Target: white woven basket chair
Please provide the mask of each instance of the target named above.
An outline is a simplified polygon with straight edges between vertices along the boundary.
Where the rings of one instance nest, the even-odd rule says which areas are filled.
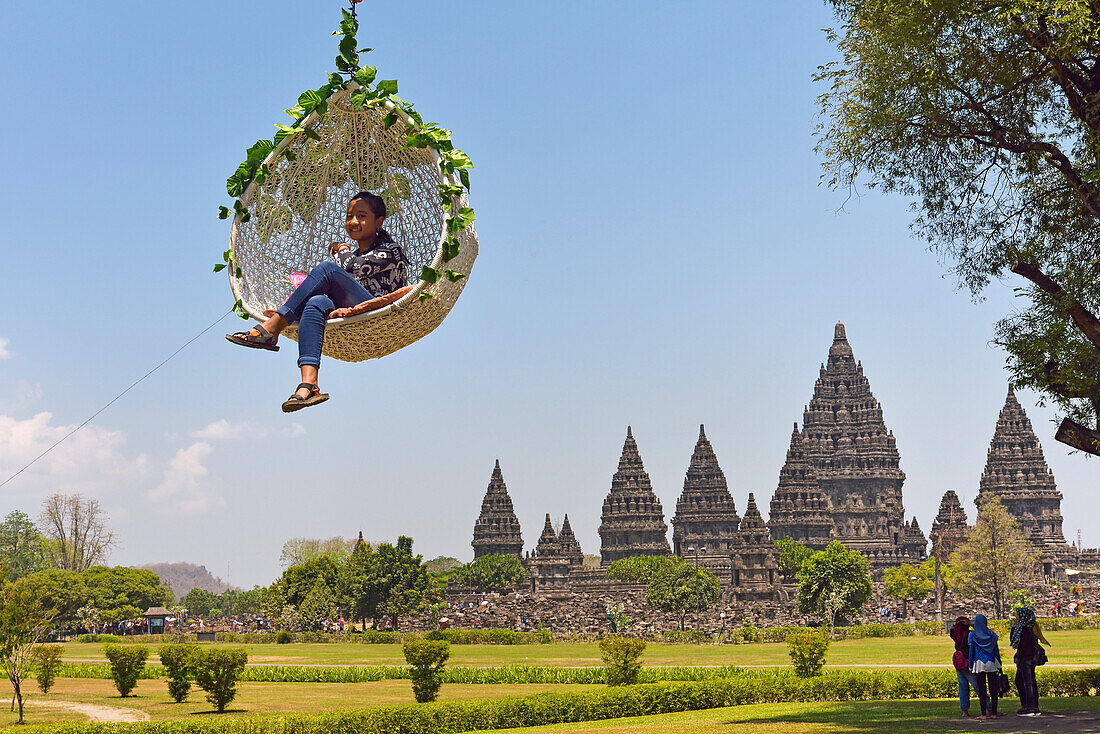
[[[412,290],[392,304],[364,314],[328,320],[322,353],[333,358],[351,362],[386,356],[426,336],[442,322],[463,290],[467,277],[454,282],[442,277],[432,285],[418,278],[425,264],[442,271],[446,221],[437,186],[458,181],[440,171],[438,153],[431,149],[401,149],[406,137],[404,113],[392,106],[355,109],[348,98],[357,87],[353,82],[347,90],[337,91],[328,99],[328,110],[322,117],[313,112],[300,125],[319,134],[321,140],[311,140],[302,132],[282,140],[265,161],[271,173],[263,184],[251,183],[240,199],[252,215],[244,224],[239,213],[233,221],[229,240],[241,278],[229,267],[232,292],[252,317],[262,322],[264,310],[279,307],[294,290],[288,276],[295,272],[308,273],[315,265],[329,258],[329,244],[348,240],[344,226],[348,201],[359,191],[371,191],[382,196],[388,206],[385,227],[407,254]],[[461,253],[444,266],[468,275],[477,256],[478,242],[472,225],[459,234]],[[388,128],[382,118],[396,109],[399,120]],[[297,155],[293,162],[280,155],[288,147]],[[296,325],[282,333],[297,341]],[[455,200],[454,207],[467,206],[464,195]],[[421,291],[433,296],[421,301]]]

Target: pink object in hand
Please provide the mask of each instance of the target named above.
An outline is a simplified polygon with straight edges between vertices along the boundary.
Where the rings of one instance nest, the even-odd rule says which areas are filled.
[[[295,272],[289,276],[289,280],[295,288],[299,287],[303,281],[307,278],[306,274],[299,272]]]

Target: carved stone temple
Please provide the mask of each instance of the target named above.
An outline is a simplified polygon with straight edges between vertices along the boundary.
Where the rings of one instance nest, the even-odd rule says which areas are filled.
[[[481,512],[474,526],[472,545],[475,559],[485,555],[497,554],[523,556],[523,543],[520,531],[520,525],[514,511],[512,502],[503,479],[499,460],[497,460],[481,507]]]
[[[950,554],[956,550],[961,543],[965,542],[969,528],[965,512],[955,490],[947,490],[942,498],[937,515],[932,524],[930,535],[932,543],[932,555],[945,562],[950,559]]]
[[[549,513],[545,517],[544,527],[534,551],[526,557],[525,564],[528,568],[532,592],[554,593],[563,591],[568,592],[570,585],[569,576],[574,567],[579,568],[580,563],[573,564],[571,556],[567,555],[560,538],[554,531]],[[562,530],[562,536],[569,525],[565,524]],[[583,563],[583,553],[579,561]]]
[[[905,476],[900,467],[900,459],[893,434],[885,426],[881,406],[872,393],[861,363],[855,360],[842,323],[837,323],[827,363],[821,366],[813,397],[804,412],[802,436],[806,455],[823,494],[828,501],[833,525],[833,537],[850,549],[864,553],[874,569],[917,561],[924,557],[927,542],[916,523],[905,523],[902,490]],[[788,525],[789,532],[801,531],[798,525]]]
[[[830,542],[833,532],[833,523],[828,500],[822,492],[813,469],[805,455],[803,438],[796,423],[793,428],[790,445],[785,462],[780,472],[779,483],[770,503],[769,529],[774,540],[787,538],[821,551]]]
[[[738,600],[757,600],[785,598],[779,579],[776,549],[770,533],[758,509],[753,493],[750,492],[745,514],[730,552],[732,562],[731,597]]]
[[[686,473],[682,493],[679,497],[673,519],[673,553],[712,569],[720,578],[730,570],[730,553],[741,521],[714,451],[701,424],[698,439]]]
[[[1017,518],[1023,530],[1038,547],[1059,550],[1066,546],[1062,528],[1063,518],[1060,510],[1061,494],[1057,489],[1053,475],[1048,466],[1032,426],[1010,387],[1005,404],[1000,413],[988,453],[986,466],[981,478],[976,504],[980,507],[983,500],[992,496],[998,497],[1011,514]]]
[[[648,556],[669,555],[670,551],[662,505],[652,489],[650,477],[645,471],[631,428],[629,427],[617,470],[612,479],[611,490],[603,502],[602,519],[598,532],[601,538],[601,565],[605,567],[617,560],[634,556]]]

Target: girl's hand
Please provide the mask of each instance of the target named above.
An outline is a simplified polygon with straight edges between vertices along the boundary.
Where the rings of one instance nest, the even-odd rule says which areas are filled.
[[[330,255],[334,255],[344,250],[349,250],[351,249],[349,245],[345,243],[338,242],[334,242],[330,244],[329,249]]]

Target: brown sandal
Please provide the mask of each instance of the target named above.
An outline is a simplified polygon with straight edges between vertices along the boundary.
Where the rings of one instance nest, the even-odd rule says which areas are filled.
[[[269,332],[261,325],[257,325],[249,330],[226,335],[226,339],[235,344],[248,347],[276,351],[280,349],[276,342],[277,337]]]
[[[303,383],[299,384],[295,392],[282,405],[282,411],[289,413],[327,401],[330,396],[324,393],[321,393],[317,384]],[[305,388],[311,393],[308,397],[304,398],[298,395],[296,391]]]

